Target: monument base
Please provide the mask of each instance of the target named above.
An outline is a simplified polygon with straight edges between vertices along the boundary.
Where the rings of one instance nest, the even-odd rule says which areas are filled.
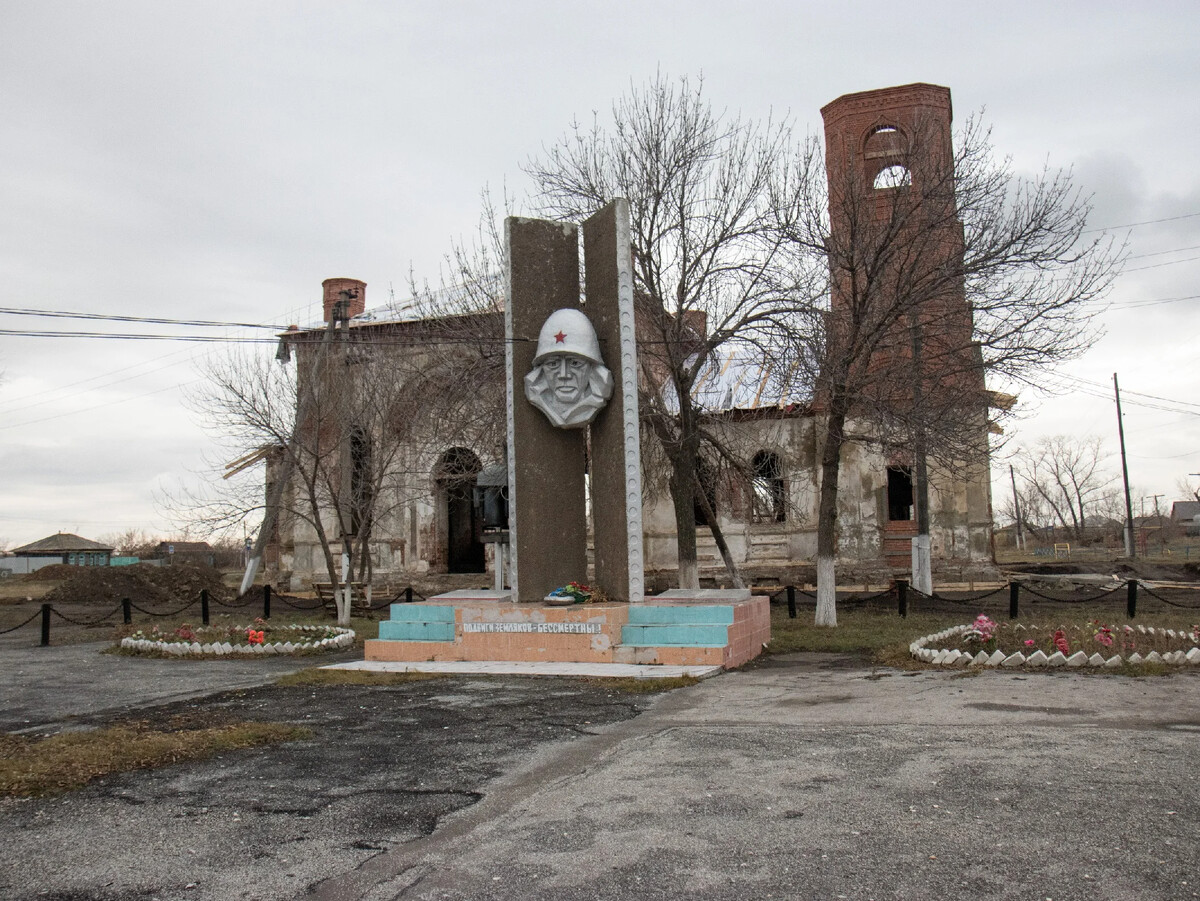
[[[476,661],[564,662],[737,667],[758,656],[770,638],[769,598],[750,596],[749,591],[675,590],[638,604],[579,604],[567,607],[544,604],[513,604],[506,592],[454,592],[417,603],[391,605],[390,620],[380,623],[379,638],[366,641],[365,660],[397,662]]]

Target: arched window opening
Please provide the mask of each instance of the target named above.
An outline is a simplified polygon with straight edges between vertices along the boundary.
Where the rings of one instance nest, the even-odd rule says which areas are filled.
[[[904,153],[907,148],[907,138],[896,126],[889,124],[882,124],[870,130],[866,135],[863,141],[863,152],[866,159],[874,159],[885,156],[893,156]]]
[[[896,164],[881,169],[875,178],[873,186],[876,190],[901,188],[911,186],[911,174],[907,167]]]
[[[778,455],[768,451],[759,451],[752,460],[753,473],[752,484],[752,521],[757,523],[786,522],[786,488],[782,474],[782,466]]]

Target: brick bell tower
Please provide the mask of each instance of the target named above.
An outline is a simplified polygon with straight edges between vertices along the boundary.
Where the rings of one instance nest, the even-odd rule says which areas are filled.
[[[825,128],[830,227],[827,249],[831,271],[830,345],[868,347],[867,357],[849,351],[852,409],[893,425],[888,431],[886,509],[881,535],[883,557],[895,571],[911,571],[914,586],[930,594],[931,516],[927,458],[932,441],[944,452],[973,454],[987,445],[987,403],[981,354],[973,339],[973,322],[963,279],[964,233],[956,202],[950,89],[918,83],[841,96],[821,109]],[[982,471],[982,495],[987,495],[986,466]]]
[[[833,286],[831,304],[834,320],[848,315],[851,304],[866,305],[890,313],[895,320],[867,368],[877,379],[867,392],[898,411],[913,403],[912,370],[914,324],[920,333],[922,382],[928,391],[945,393],[949,387],[959,399],[969,394],[973,404],[983,399],[982,367],[972,340],[972,320],[961,275],[965,239],[955,203],[951,92],[947,87],[917,83],[840,96],[823,108],[830,209],[830,258]]]

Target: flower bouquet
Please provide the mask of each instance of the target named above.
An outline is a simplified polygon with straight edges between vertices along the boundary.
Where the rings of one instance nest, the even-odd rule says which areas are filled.
[[[555,589],[546,598],[547,603],[553,605],[570,605],[580,603],[587,603],[591,601],[595,593],[594,589],[575,580],[566,585]]]

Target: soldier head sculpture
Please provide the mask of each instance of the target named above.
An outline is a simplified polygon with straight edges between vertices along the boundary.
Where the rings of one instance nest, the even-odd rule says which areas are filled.
[[[578,310],[566,308],[553,312],[541,328],[533,368],[525,377],[525,391],[527,399],[547,416],[550,422],[558,428],[581,428],[593,421],[612,396],[614,384],[612,375],[603,363],[595,330],[585,314]]]

